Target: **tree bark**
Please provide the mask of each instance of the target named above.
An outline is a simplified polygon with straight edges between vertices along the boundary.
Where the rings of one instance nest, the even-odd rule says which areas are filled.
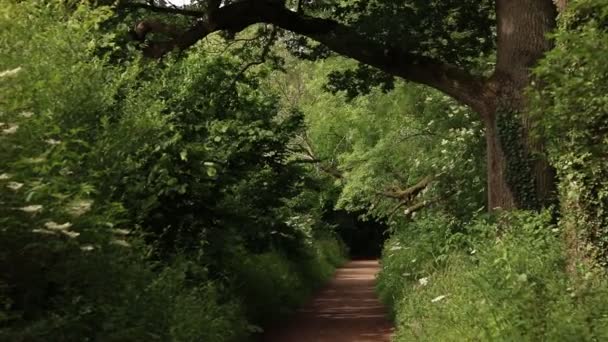
[[[544,157],[544,147],[541,139],[530,134],[535,124],[526,112],[525,88],[530,84],[530,70],[546,52],[552,48],[551,41],[545,36],[555,28],[556,8],[551,0],[496,0],[498,48],[496,68],[494,74],[488,82],[488,87],[494,90],[494,97],[488,105],[488,112],[483,115],[486,130],[488,173],[488,205],[490,209],[498,207],[509,210],[514,208],[537,209],[551,203],[554,193],[553,171]]]
[[[497,113],[491,111],[483,115],[483,121],[485,129],[486,147],[486,152],[487,192],[487,200],[488,210],[492,211],[500,209],[509,209],[514,208],[516,202],[505,176],[506,165],[507,161],[503,152],[497,131],[497,125],[495,115]]]

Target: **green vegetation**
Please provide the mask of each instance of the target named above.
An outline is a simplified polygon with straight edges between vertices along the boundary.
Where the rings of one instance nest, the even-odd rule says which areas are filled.
[[[497,223],[481,218],[468,224],[463,234],[452,234],[445,232],[455,228],[447,220],[427,217],[421,218],[403,228],[386,244],[383,256],[383,268],[378,287],[384,301],[392,305],[398,327],[397,341],[421,340],[426,341],[498,340],[503,341],[596,341],[608,338],[608,283],[603,270],[582,267],[570,272],[567,267],[568,262],[561,230],[550,223],[550,215],[517,212],[502,217]],[[412,234],[423,235],[423,239],[411,239]]]
[[[281,162],[288,140],[301,127],[297,115],[278,120],[278,97],[263,89],[254,77],[242,78],[232,85],[239,58],[202,53],[156,62],[142,60],[136,51],[122,57],[113,33],[102,28],[114,14],[108,7],[66,6],[59,3],[3,2],[0,27],[2,104],[0,146],[0,197],[0,339],[14,341],[75,341],[84,339],[110,341],[242,341],[261,325],[294,309],[342,263],[344,251],[329,226],[321,221],[320,202],[303,189],[303,184],[317,182],[298,167]]]
[[[347,257],[349,246],[364,254],[380,249],[379,240],[384,238],[377,287],[380,298],[390,307],[397,327],[395,341],[608,341],[608,66],[604,60],[608,52],[608,2],[604,0],[558,1],[559,15],[551,0],[480,1],[223,1],[196,1],[185,9],[166,7],[165,1],[0,1],[0,293],[0,341],[248,341],[304,303]],[[358,244],[368,238],[368,252],[344,243]]]
[[[526,341],[600,341],[608,338],[608,278],[605,272],[606,212],[605,151],[606,93],[605,64],[598,55],[605,53],[600,42],[608,37],[605,27],[607,4],[595,1],[577,1],[563,16],[560,28],[555,34],[557,47],[546,56],[535,70],[536,82],[544,85],[528,91],[533,104],[530,110],[539,121],[532,134],[546,138],[551,163],[556,170],[559,181],[559,211],[505,213],[465,220],[448,212],[431,212],[395,228],[396,232],[386,244],[383,254],[383,270],[379,279],[378,289],[385,302],[392,306],[398,327],[397,341],[450,341],[473,340]],[[514,175],[525,178],[529,174],[520,169]],[[522,146],[512,141],[505,143],[520,150]]]

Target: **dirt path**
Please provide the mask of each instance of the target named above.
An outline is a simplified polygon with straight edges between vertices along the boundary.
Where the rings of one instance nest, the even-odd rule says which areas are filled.
[[[374,291],[375,276],[379,269],[378,261],[351,261],[336,272],[334,279],[307,305],[298,312],[290,322],[279,328],[266,333],[263,342],[390,342],[392,331],[392,324],[386,317],[385,309],[378,300]]]

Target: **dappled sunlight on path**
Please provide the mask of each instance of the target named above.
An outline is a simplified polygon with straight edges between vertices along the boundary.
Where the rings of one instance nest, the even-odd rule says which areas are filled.
[[[334,278],[309,304],[304,307],[284,326],[268,332],[263,339],[264,342],[389,342],[392,332],[392,324],[387,318],[385,309],[378,300],[374,290],[375,276],[379,269],[378,261],[352,261],[337,271]]]

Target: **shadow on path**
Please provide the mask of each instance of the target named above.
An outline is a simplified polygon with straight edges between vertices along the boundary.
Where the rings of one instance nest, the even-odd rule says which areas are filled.
[[[262,342],[388,342],[391,338],[393,327],[392,323],[387,318],[385,309],[377,298],[374,290],[375,276],[379,269],[378,261],[360,260],[348,262],[343,268],[338,269],[333,279],[309,304],[304,307],[285,325],[269,331],[263,337]]]

